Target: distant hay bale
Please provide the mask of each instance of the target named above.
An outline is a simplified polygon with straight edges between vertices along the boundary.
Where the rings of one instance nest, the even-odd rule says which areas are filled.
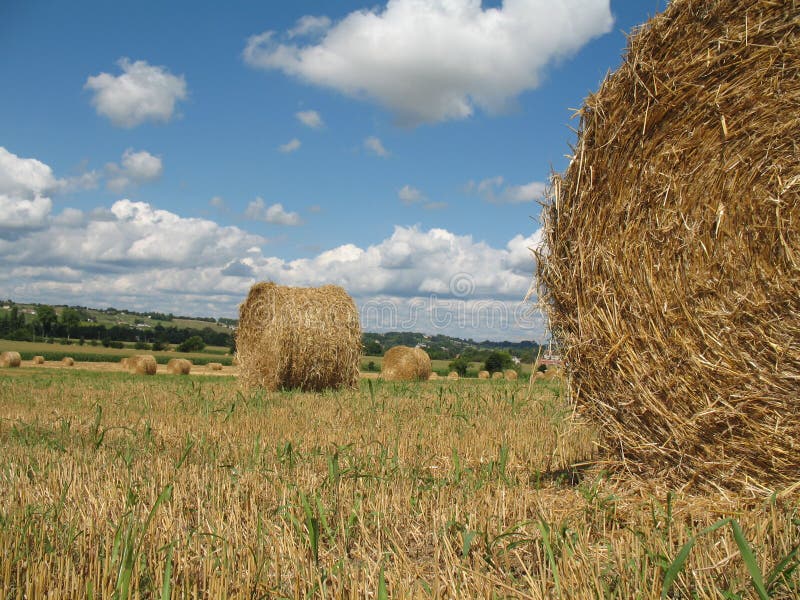
[[[120,361],[121,366],[125,369],[129,368],[130,359],[127,357],[123,357]]]
[[[21,363],[21,358],[19,353],[15,351],[5,351],[0,354],[0,367],[5,368],[9,368],[20,367]]]
[[[240,319],[236,337],[240,379],[245,387],[257,386],[272,390],[280,388],[297,388],[310,391],[319,391],[326,388],[357,387],[361,352],[361,330],[357,309],[352,299],[341,287],[328,285],[317,288],[298,288],[279,286],[273,283],[258,283],[251,288],[247,298],[240,308]]]
[[[458,372],[454,371],[452,371],[448,374],[447,379],[450,380],[457,380],[459,379],[459,375]]]
[[[155,375],[157,371],[157,362],[153,355],[136,355],[128,359],[128,368],[133,373],[143,375]]]
[[[61,361],[64,366],[70,367],[74,366],[75,362],[73,358],[71,357],[65,356],[67,357],[63,357]]]
[[[499,372],[496,372],[492,373],[492,379],[495,380],[503,379],[504,377],[503,373],[498,371]]]
[[[169,360],[166,367],[167,373],[178,375],[186,375],[190,374],[192,364],[190,360],[179,358],[174,358]]]
[[[435,372],[430,372],[432,373],[428,376],[428,380],[430,381],[437,380],[439,379],[439,375]]]
[[[485,370],[483,370],[478,373],[478,378],[481,379],[490,379],[491,376],[489,372]]]
[[[431,363],[429,355],[420,348],[411,348],[403,345],[390,348],[384,355],[382,369],[382,378],[391,381],[424,381],[430,378],[431,372]]]
[[[623,63],[584,104],[574,156],[564,175],[554,178],[544,222],[545,244],[537,254],[539,296],[549,313],[550,327],[561,344],[570,395],[581,412],[597,422],[612,467],[644,477],[660,476],[675,485],[692,484],[728,489],[777,489],[800,479],[800,350],[800,162],[797,145],[800,134],[800,45],[797,6],[763,0],[674,0],[630,38]]]
[[[515,370],[511,369],[506,369],[503,374],[505,379],[510,381],[517,380],[518,378],[518,374]]]
[[[223,365],[221,363],[217,362],[210,362],[206,364],[208,368],[213,371],[220,371],[223,369]]]
[[[44,364],[45,360],[43,356],[39,355],[35,355],[32,360],[33,364],[35,364],[39,365]]]

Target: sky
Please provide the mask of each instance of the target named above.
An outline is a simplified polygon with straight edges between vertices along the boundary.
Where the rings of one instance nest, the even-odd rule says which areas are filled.
[[[389,0],[203,2],[2,0],[0,4],[0,237],[0,297],[19,301],[163,311],[196,316],[235,317],[252,283],[268,280],[295,286],[342,285],[356,301],[364,330],[439,333],[478,340],[544,340],[546,325],[532,298],[525,302],[536,268],[531,249],[541,244],[540,212],[551,173],[565,170],[578,124],[573,112],[620,62],[630,30],[665,8],[665,0]]]

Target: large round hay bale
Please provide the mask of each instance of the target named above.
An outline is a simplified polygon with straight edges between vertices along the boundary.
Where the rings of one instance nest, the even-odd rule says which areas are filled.
[[[479,371],[478,376],[479,379],[490,379],[491,376],[489,372],[485,370],[481,370],[483,371]]]
[[[221,363],[217,362],[211,362],[207,363],[207,365],[208,370],[216,371],[220,371],[223,369],[223,365]]]
[[[394,381],[424,381],[430,378],[431,372],[431,361],[428,354],[420,348],[411,348],[403,345],[390,348],[384,355],[382,367],[382,376],[385,380]]]
[[[507,380],[511,381],[519,379],[518,378],[518,374],[515,370],[511,369],[506,369],[503,374],[506,381]]]
[[[63,357],[61,361],[64,366],[68,367],[72,367],[75,363],[74,358],[66,356],[64,357]]]
[[[562,345],[570,393],[581,410],[598,422],[605,447],[618,466],[644,476],[662,475],[675,483],[692,482],[735,489],[751,483],[773,488],[800,480],[800,350],[800,156],[798,152],[800,89],[800,10],[791,3],[760,0],[675,0],[631,37],[623,63],[584,104],[575,154],[564,176],[555,178],[545,218],[545,244],[537,256],[541,298],[549,311],[550,327]]]
[[[44,364],[45,360],[44,357],[40,355],[35,355],[32,360],[33,364],[40,365]]]
[[[503,379],[504,377],[503,373],[499,371],[492,373],[492,379],[495,380]]]
[[[174,358],[169,360],[166,367],[167,373],[178,375],[186,375],[190,374],[192,364],[190,360],[179,358]]]
[[[157,363],[155,357],[151,355],[137,355],[129,358],[128,365],[132,373],[143,375],[155,375],[157,371]]]
[[[21,358],[19,353],[15,351],[5,351],[0,354],[0,367],[7,368],[20,367],[21,362]]]
[[[361,329],[356,307],[352,299],[341,287],[328,285],[317,288],[298,288],[279,286],[273,283],[258,283],[252,287],[245,302],[240,306],[240,318],[236,338],[240,379],[245,387],[259,386],[267,389],[290,388],[318,391],[326,388],[355,387],[358,383],[361,352]]]
[[[459,375],[458,372],[454,371],[450,371],[447,377],[448,380],[457,380],[459,379]]]

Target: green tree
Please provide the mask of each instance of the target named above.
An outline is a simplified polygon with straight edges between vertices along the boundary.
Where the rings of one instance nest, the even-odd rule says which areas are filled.
[[[77,328],[80,324],[80,313],[76,310],[68,307],[63,309],[61,316],[61,322],[67,330],[67,337],[69,340],[71,330]]]
[[[507,352],[497,351],[489,354],[485,362],[484,367],[485,370],[491,373],[501,371],[513,367],[513,361],[511,355]]]
[[[54,307],[47,305],[41,305],[36,308],[35,321],[41,328],[43,336],[52,331],[53,325],[57,323],[57,317]]]
[[[463,356],[459,356],[453,361],[449,364],[449,368],[457,372],[461,377],[466,376],[467,370],[469,368],[470,362],[467,358]]]
[[[205,343],[201,336],[191,336],[179,345],[177,349],[181,352],[195,352],[202,351],[205,347]]]

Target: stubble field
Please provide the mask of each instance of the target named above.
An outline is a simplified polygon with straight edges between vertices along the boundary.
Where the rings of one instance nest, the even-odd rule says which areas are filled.
[[[777,598],[798,598],[797,547],[800,537],[797,491],[787,490],[760,498],[698,495],[607,477],[594,461],[592,428],[576,422],[557,381],[443,381],[406,384],[362,379],[360,389],[316,394],[289,392],[242,394],[234,377],[138,377],[127,373],[27,368],[0,371],[0,598],[187,598],[367,598],[441,597],[446,598],[721,598],[756,597],[762,592]]]

